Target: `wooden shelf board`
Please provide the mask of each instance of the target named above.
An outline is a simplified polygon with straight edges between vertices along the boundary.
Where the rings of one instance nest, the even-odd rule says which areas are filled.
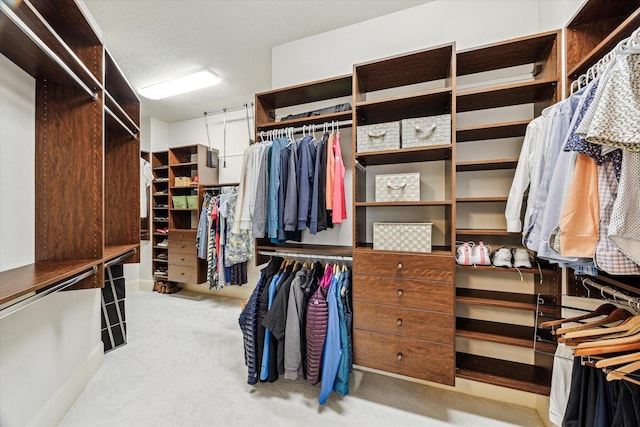
[[[509,361],[464,353],[456,352],[457,377],[496,385],[542,395],[548,395],[550,391],[551,372],[543,367]]]
[[[129,127],[135,132],[140,133],[140,129],[138,124],[120,105],[114,98],[110,93],[105,91],[105,105],[121,120]]]
[[[381,90],[448,78],[451,77],[451,66],[454,44],[443,45],[372,61],[354,65],[354,69],[359,81],[358,85],[362,92],[373,92]]]
[[[126,253],[134,249],[139,250],[140,246],[139,242],[134,244],[120,245],[115,245],[105,246],[103,254],[103,261],[106,262],[117,257]]]
[[[256,94],[256,97],[271,108],[281,108],[318,101],[351,96],[352,92],[352,75],[348,74],[304,84],[296,85],[279,89],[272,90]]]
[[[59,261],[48,261],[38,262],[9,270],[0,273],[0,305],[30,293],[37,291],[77,275],[92,268],[93,267],[102,263],[102,259],[83,259],[81,260]]]
[[[481,161],[458,162],[456,165],[456,171],[459,172],[473,171],[488,170],[515,169],[518,163],[519,158],[509,158],[505,159],[500,159]]]
[[[180,189],[198,189],[198,185],[190,185],[188,186],[171,186],[170,188],[171,190]]]
[[[353,252],[363,255],[374,253],[376,254],[381,253],[397,254],[401,254],[422,255],[426,257],[431,256],[453,256],[453,252],[447,248],[441,247],[432,247],[432,252],[428,253],[416,252],[410,252],[388,251],[374,250],[371,244],[362,244],[362,243],[353,248]]]
[[[151,247],[154,249],[162,249],[167,250],[168,248],[168,246],[159,246],[155,245]]]
[[[636,29],[640,26],[640,7],[635,11],[611,33],[588,53],[585,57],[570,69],[568,73],[568,77],[573,80],[577,78],[580,75],[586,72],[588,68],[610,51],[622,40],[627,37]]]
[[[394,150],[389,150],[372,152],[356,153],[356,158],[364,165],[378,165],[400,163],[406,163],[419,162],[449,160],[452,155],[452,148],[451,144],[445,144],[434,146],[409,148]]]
[[[168,263],[168,260],[167,259],[163,259],[153,258],[153,261],[156,262],[164,263]]]
[[[166,165],[162,166],[153,167],[153,170],[167,170],[168,168],[168,166]]]
[[[458,76],[471,74],[537,62],[550,50],[558,35],[558,31],[553,31],[505,41],[484,46],[458,51],[456,55],[457,59],[456,70]]]
[[[490,87],[463,91],[457,93],[457,112],[461,112],[523,104],[543,101],[547,101],[551,102],[557,85],[557,80],[553,79],[545,79]]]
[[[507,196],[493,196],[489,197],[475,197],[461,198],[457,198],[456,201],[458,203],[471,203],[494,202],[505,202],[509,199],[508,198]]]
[[[535,348],[546,352],[555,353],[555,345],[551,343],[535,342],[535,328],[533,327],[502,323],[458,317],[456,320],[456,336],[471,339],[516,346],[526,348]]]
[[[170,211],[174,212],[191,211],[196,211],[199,209],[195,208],[171,208]]]
[[[640,7],[640,2],[637,0],[616,0],[615,2],[603,1],[599,2],[593,1],[586,2],[570,19],[567,28],[571,29],[576,26],[578,26],[596,21],[600,21],[621,16],[630,12],[639,7]]]
[[[524,136],[530,120],[522,120],[516,121],[499,123],[461,128],[456,130],[456,143],[484,140],[517,137]]]
[[[298,127],[303,125],[322,124],[326,122],[350,120],[352,119],[352,110],[342,112],[326,114],[315,116],[281,121],[262,124],[258,126],[258,131],[265,131],[273,129],[280,129],[286,127]]]
[[[319,254],[341,256],[351,256],[353,249],[351,246],[323,245],[301,244],[270,244],[264,239],[258,239],[256,243],[256,251],[264,250],[269,251],[286,252],[307,254],[311,255],[315,254]]]
[[[491,266],[472,266],[455,264],[458,270],[462,270],[490,272],[518,274],[517,270],[514,268],[507,268]],[[520,272],[524,274],[538,274],[541,272],[536,268],[519,268]],[[555,270],[547,269],[541,266],[543,272],[555,273]]]
[[[399,96],[360,102],[356,104],[356,115],[358,119],[358,124],[363,125],[395,121],[405,119],[451,113],[452,91],[451,87],[421,92],[406,96]]]
[[[493,307],[531,311],[535,311],[537,306],[536,301],[536,296],[528,294],[521,294],[509,292],[491,291],[457,288],[456,291],[456,303]],[[538,307],[542,312],[555,314],[555,308],[548,306],[541,305]]]
[[[182,167],[186,167],[197,166],[198,164],[198,162],[181,162],[183,163],[178,163],[169,165],[170,167],[174,168]]]
[[[390,207],[413,206],[445,206],[453,204],[450,200],[443,200],[441,201],[419,201],[411,202],[413,201],[403,202],[356,202],[355,205],[357,207]]]
[[[504,236],[508,236],[521,234],[518,232],[509,232],[503,229],[456,229],[456,235],[485,235]]]

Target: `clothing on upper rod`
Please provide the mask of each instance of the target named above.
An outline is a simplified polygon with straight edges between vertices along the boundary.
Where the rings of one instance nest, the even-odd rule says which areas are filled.
[[[543,258],[562,267],[573,267],[579,274],[596,275],[598,269],[617,275],[640,275],[640,215],[640,187],[637,183],[640,177],[640,54],[629,51],[622,54],[616,54],[599,73],[590,72],[595,78],[568,98],[548,108],[528,125],[521,153],[505,211],[508,232],[523,231],[523,244]],[[528,195],[524,223],[519,222],[524,193],[528,188]]]
[[[349,374],[352,369],[352,353],[351,270],[344,266],[316,262],[311,264],[285,260],[274,256],[261,271],[260,278],[238,321],[244,337],[245,363],[248,369],[248,384],[255,384],[259,381],[273,382],[283,375],[285,379],[294,380],[301,376],[314,385],[322,380],[319,401],[323,405],[332,390],[343,396],[349,393]]]
[[[236,215],[239,220],[234,225],[234,231],[250,230],[255,238],[269,237],[274,243],[282,243],[286,241],[302,241],[302,230],[308,229],[312,235],[341,223],[347,216],[344,183],[345,168],[342,159],[339,130],[330,131],[327,124],[322,138],[316,141],[312,133],[295,140],[292,132],[282,131],[271,140],[252,145],[247,148],[244,155]]]

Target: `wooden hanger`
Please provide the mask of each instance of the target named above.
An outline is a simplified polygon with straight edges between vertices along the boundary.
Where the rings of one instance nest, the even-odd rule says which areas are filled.
[[[638,342],[640,342],[640,333],[636,333],[636,334],[619,338],[614,338],[597,340],[583,343],[580,343],[577,348],[590,348],[597,347],[603,345],[623,345]]]
[[[569,332],[564,335],[564,339],[568,340],[578,338],[584,338],[597,337],[607,335],[607,338],[612,338],[628,336],[640,332],[640,316],[634,316],[627,319],[617,326],[605,328],[598,328],[579,331]]]
[[[561,325],[564,323],[569,323],[592,318],[602,316],[608,315],[618,307],[610,303],[604,303],[597,308],[591,312],[586,314],[570,318],[562,319],[555,320],[542,322],[539,326],[542,328],[548,328]]]
[[[640,361],[640,351],[635,353],[631,353],[609,358],[602,359],[596,362],[596,368],[602,368],[611,366],[615,366],[636,361]]]
[[[606,377],[607,381],[609,381],[621,379],[629,381],[640,385],[640,380],[635,379],[628,376],[630,374],[640,370],[640,361],[636,361],[623,366],[609,372]]]
[[[609,314],[606,318],[592,322],[587,323],[576,326],[572,326],[563,328],[559,328],[556,332],[557,335],[564,334],[570,332],[585,330],[594,328],[594,327],[607,325],[616,322],[621,321],[633,316],[632,313],[625,309],[616,308],[612,311]]]
[[[576,348],[574,351],[574,356],[584,356],[605,354],[614,353],[620,353],[632,351],[640,351],[640,340],[633,343],[628,344],[612,345],[608,345],[604,339],[599,347],[590,347]]]

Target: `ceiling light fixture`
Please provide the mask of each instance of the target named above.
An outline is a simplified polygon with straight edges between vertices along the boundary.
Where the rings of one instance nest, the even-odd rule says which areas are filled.
[[[219,76],[208,71],[201,71],[196,73],[169,80],[142,88],[138,90],[139,94],[146,98],[156,100],[165,98],[193,91],[218,84],[222,80]]]

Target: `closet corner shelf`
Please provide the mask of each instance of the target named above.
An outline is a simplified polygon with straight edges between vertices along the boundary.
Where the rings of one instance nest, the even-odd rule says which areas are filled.
[[[102,263],[102,259],[80,259],[82,260],[58,261],[42,261],[5,271],[0,273],[0,304],[6,303],[29,293],[38,291],[59,282],[77,275]]]
[[[542,395],[549,395],[550,391],[550,386],[551,372],[543,367],[481,356],[458,352],[456,354],[456,363],[457,367],[456,374],[457,377],[524,391]]]
[[[456,229],[456,235],[479,235],[506,236],[517,235],[521,233],[517,232],[509,232],[503,229]]]
[[[535,312],[537,308],[541,312],[555,315],[557,310],[555,307],[547,305],[538,305],[536,299],[536,295],[526,294],[521,294],[509,292],[479,290],[462,288],[456,288],[456,303],[481,306],[505,308],[509,309],[531,311]]]
[[[276,89],[256,94],[257,99],[271,109],[283,108],[307,103],[351,96],[352,90],[352,74],[347,74],[304,84],[296,85],[284,88]]]
[[[484,266],[462,265],[456,264],[456,269],[464,271],[473,271],[503,273],[508,273],[517,275],[518,271],[514,268],[510,268],[490,266]],[[537,268],[533,267],[534,268],[519,268],[520,273],[527,274],[539,274],[540,272]],[[545,267],[541,266],[543,274],[546,272],[551,273],[556,273],[556,271]]]
[[[266,131],[276,129],[280,129],[288,127],[297,127],[303,125],[322,124],[326,122],[350,120],[352,119],[352,110],[326,114],[316,116],[299,118],[297,119],[285,120],[277,122],[273,122],[262,124],[258,126],[258,131]]]
[[[356,202],[355,205],[357,207],[391,207],[414,206],[445,206],[453,204],[450,200],[442,200],[440,201],[418,201],[396,202]]]
[[[457,93],[457,112],[463,112],[522,104],[531,103],[546,100],[552,101],[557,85],[557,79],[544,79],[504,85],[461,91]]]
[[[596,61],[614,48],[622,40],[630,35],[640,24],[640,8],[639,8],[634,12],[603,40],[595,47],[583,58],[569,70],[568,75],[569,79],[575,79],[580,75],[586,72],[589,67]]]
[[[521,120],[517,121],[497,123],[460,128],[456,130],[456,143],[495,139],[507,138],[524,136],[530,120]]]
[[[476,171],[489,170],[512,169],[516,169],[518,162],[519,158],[507,158],[505,159],[496,159],[481,161],[458,162],[456,165],[456,171],[459,172]]]
[[[398,163],[424,162],[429,161],[438,161],[451,159],[452,153],[452,144],[444,144],[432,146],[380,151],[372,152],[356,153],[356,159],[360,160],[365,166],[372,165],[378,165]]]
[[[535,341],[535,331],[534,327],[525,326],[473,319],[458,317],[456,320],[456,336],[464,338],[509,345],[526,348],[534,348],[545,352],[554,353],[556,349],[556,345],[552,343]]]

